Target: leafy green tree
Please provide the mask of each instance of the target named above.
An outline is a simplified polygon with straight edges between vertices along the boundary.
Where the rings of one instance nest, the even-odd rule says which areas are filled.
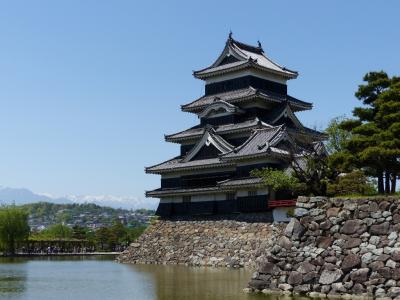
[[[122,223],[118,220],[115,220],[112,225],[110,229],[115,235],[119,237],[123,237],[126,233],[126,229]]]
[[[67,223],[71,221],[73,219],[71,213],[69,212],[63,211],[65,212],[58,213],[56,217],[56,221],[59,223]]]
[[[15,252],[16,243],[26,240],[28,238],[30,230],[28,223],[28,214],[24,211],[18,208],[12,206],[10,207],[4,207],[0,209],[0,247],[7,253],[12,255],[16,253]]]
[[[340,125],[341,128],[351,133],[351,137],[345,144],[345,149],[332,158],[332,165],[341,168],[348,169],[361,168],[365,170],[369,176],[375,176],[378,180],[378,193],[394,193],[396,189],[396,181],[400,168],[400,77],[394,77],[390,78],[384,71],[379,72],[370,72],[363,77],[365,84],[359,86],[358,91],[354,94],[365,105],[362,107],[356,107],[353,111],[354,119],[345,120]]]
[[[328,139],[326,143],[326,148],[329,154],[340,152],[345,150],[345,146],[347,141],[351,138],[351,132],[348,131],[341,128],[340,125],[343,121],[348,120],[343,116],[338,117],[334,118],[329,122],[328,126],[325,131],[328,136]]]
[[[372,195],[376,194],[376,190],[374,185],[364,173],[363,171],[359,170],[355,170],[351,172],[338,177],[333,183],[328,183],[328,189],[327,193],[332,196],[345,195]]]
[[[139,227],[129,228],[127,229],[128,239],[128,243],[135,241],[145,230],[148,227],[144,226],[137,226]]]
[[[252,170],[251,173],[252,176],[261,178],[264,185],[274,191],[290,190],[294,191],[300,189],[300,184],[298,180],[294,177],[289,174],[285,173],[284,171],[270,168],[264,168],[262,169]]]
[[[326,148],[322,142],[316,141],[311,138],[308,141],[303,139],[303,143],[297,142],[294,146],[294,150],[290,151],[289,167],[291,171],[291,175],[297,179],[301,184],[302,188],[301,191],[303,195],[326,195],[326,186],[328,178],[332,177],[332,172],[328,165],[327,153]]]
[[[110,233],[108,243],[110,248],[113,250],[117,247],[116,246],[126,242],[127,238],[127,231],[123,224],[118,220],[115,220],[110,228]]]
[[[110,241],[111,238],[112,240],[110,229],[106,227],[102,227],[98,229],[97,229],[95,233],[95,240],[97,245],[100,245],[100,249],[103,250],[104,250],[107,248],[108,244]]]
[[[78,225],[74,225],[72,228],[72,236],[73,238],[82,240],[86,239],[87,233],[87,229],[83,227]]]
[[[42,237],[52,239],[65,239],[72,238],[73,234],[73,230],[69,227],[65,225],[61,224],[56,224],[51,226],[50,226],[41,232],[40,235]]]

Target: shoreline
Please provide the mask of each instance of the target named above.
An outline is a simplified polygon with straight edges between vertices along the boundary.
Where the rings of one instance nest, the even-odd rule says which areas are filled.
[[[120,252],[92,252],[88,253],[56,253],[52,254],[44,253],[39,253],[23,254],[5,255],[1,255],[0,257],[5,257],[9,258],[18,257],[42,257],[69,256],[104,256],[108,255],[113,256],[119,255],[122,253]]]

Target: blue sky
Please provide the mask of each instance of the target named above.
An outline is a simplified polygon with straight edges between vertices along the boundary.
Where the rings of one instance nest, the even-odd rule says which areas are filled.
[[[144,174],[144,167],[171,158],[179,152],[178,146],[164,142],[163,135],[185,129],[196,124],[197,116],[180,112],[180,105],[189,102],[202,95],[204,86],[202,82],[193,78],[191,73],[212,63],[221,51],[230,29],[237,40],[254,44],[260,39],[267,55],[280,64],[299,71],[299,78],[289,82],[289,94],[314,103],[314,111],[298,114],[307,126],[323,128],[332,117],[349,113],[358,102],[353,95],[364,74],[371,70],[384,70],[391,74],[400,74],[400,29],[398,15],[400,5],[397,1],[120,1],[0,1],[0,185],[27,188],[56,195],[75,194],[108,194],[143,197],[144,190],[158,187],[159,176]]]

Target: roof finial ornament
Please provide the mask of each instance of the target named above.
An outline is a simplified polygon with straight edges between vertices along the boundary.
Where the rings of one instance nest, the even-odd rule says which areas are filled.
[[[233,32],[232,34],[232,30],[230,30],[228,38],[230,39],[228,40],[232,40],[233,39],[232,36]]]
[[[259,40],[257,41],[258,45],[258,48],[262,48],[261,42]]]

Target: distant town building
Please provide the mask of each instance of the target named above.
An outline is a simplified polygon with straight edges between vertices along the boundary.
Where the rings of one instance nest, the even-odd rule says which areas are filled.
[[[194,77],[205,81],[205,95],[196,100],[181,106],[182,111],[196,114],[200,120],[200,124],[186,130],[165,136],[166,141],[180,144],[180,155],[162,163],[146,168],[146,173],[161,174],[161,188],[146,192],[146,196],[161,198],[156,214],[165,217],[176,215],[221,214],[272,211],[272,200],[285,198],[285,195],[279,195],[260,187],[261,179],[250,176],[251,170],[266,167],[284,169],[289,167],[292,159],[300,156],[325,138],[324,134],[303,126],[295,113],[299,111],[310,110],[313,104],[295,98],[287,94],[287,81],[297,77],[298,73],[277,64],[266,56],[260,43],[256,46],[247,45],[233,39],[231,33],[222,52],[212,65],[204,69],[194,72]]]

